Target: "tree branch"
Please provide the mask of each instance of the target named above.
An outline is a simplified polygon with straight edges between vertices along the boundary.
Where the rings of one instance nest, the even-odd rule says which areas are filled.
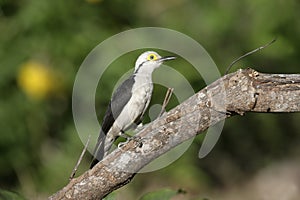
[[[200,91],[176,107],[143,128],[137,135],[143,139],[142,143],[133,140],[126,144],[121,148],[114,151],[92,169],[87,171],[79,177],[74,179],[66,186],[56,193],[48,198],[52,200],[65,199],[101,199],[111,192],[129,183],[136,173],[145,166],[156,158],[183,142],[206,130],[211,126],[226,118],[236,114],[242,115],[246,112],[300,112],[300,74],[265,74],[257,72],[252,69],[245,69],[224,76]]]

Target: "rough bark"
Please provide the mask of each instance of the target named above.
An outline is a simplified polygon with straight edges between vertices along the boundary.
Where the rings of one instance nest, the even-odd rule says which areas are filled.
[[[74,179],[66,186],[56,193],[48,198],[52,200],[65,199],[101,199],[111,192],[129,183],[136,173],[142,168],[159,156],[183,142],[206,130],[211,126],[226,118],[236,114],[242,115],[246,112],[300,112],[300,74],[266,74],[260,73],[252,69],[245,69],[224,76],[200,91],[176,107],[143,128],[137,135],[142,139],[142,143],[136,140],[132,140],[121,148],[114,151],[92,169],[87,171],[79,177]]]

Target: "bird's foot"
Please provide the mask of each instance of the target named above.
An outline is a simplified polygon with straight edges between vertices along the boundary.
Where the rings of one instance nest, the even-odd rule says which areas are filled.
[[[126,137],[126,141],[125,142],[121,142],[117,145],[118,149],[120,149],[126,144],[130,141],[130,137]]]
[[[143,141],[142,143],[143,139],[139,136],[134,136],[130,137],[126,137],[126,141],[124,142],[120,142],[118,145],[119,150],[121,148],[126,144],[133,140],[136,142],[138,147],[141,147],[143,145]]]

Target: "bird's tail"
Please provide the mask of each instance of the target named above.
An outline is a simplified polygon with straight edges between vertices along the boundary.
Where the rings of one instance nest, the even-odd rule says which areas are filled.
[[[92,168],[107,155],[116,138],[111,134],[110,133],[107,137],[102,131],[99,136],[98,141],[93,154],[94,156],[94,157],[91,163],[90,168],[90,169]]]
[[[96,145],[94,150],[93,155],[94,156],[90,166],[90,169],[94,167],[98,162],[102,160],[105,155],[104,156],[105,152],[104,150],[105,140],[105,134],[101,131]]]

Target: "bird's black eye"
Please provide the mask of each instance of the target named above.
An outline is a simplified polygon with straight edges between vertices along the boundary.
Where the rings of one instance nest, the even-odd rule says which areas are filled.
[[[147,58],[148,61],[153,60],[157,60],[157,55],[152,53],[148,55]]]

